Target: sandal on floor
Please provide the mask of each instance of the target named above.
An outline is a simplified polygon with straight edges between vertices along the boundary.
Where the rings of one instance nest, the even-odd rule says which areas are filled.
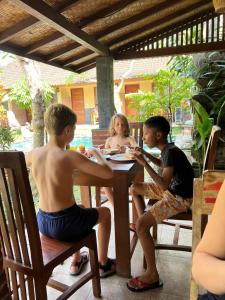
[[[129,226],[129,230],[135,233],[136,233],[136,224],[134,223],[130,223]]]
[[[100,278],[105,278],[112,275],[116,273],[116,263],[115,259],[112,259],[108,258],[106,263],[105,265],[101,265],[99,262],[99,268]]]
[[[128,289],[133,292],[141,292],[153,289],[159,288],[163,286],[163,282],[160,280],[157,281],[152,283],[146,283],[139,279],[139,277],[134,277],[136,278],[132,278],[127,284]]]
[[[81,253],[81,257],[80,261],[79,261],[75,263],[72,262],[70,267],[73,266],[77,267],[77,271],[75,272],[71,271],[71,268],[70,271],[70,275],[77,276],[82,272],[85,265],[89,260],[88,252],[85,251]]]

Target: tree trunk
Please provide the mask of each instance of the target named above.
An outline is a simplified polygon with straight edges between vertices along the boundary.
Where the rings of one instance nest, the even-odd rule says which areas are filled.
[[[44,114],[45,108],[44,99],[44,95],[42,87],[38,70],[36,65],[34,61],[23,58],[18,58],[20,64],[23,69],[26,76],[25,80],[26,79],[29,87],[32,100],[32,116],[33,138],[33,148],[39,147],[44,145]]]

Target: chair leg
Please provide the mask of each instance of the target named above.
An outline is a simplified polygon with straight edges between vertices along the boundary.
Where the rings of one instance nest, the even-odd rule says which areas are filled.
[[[96,207],[100,207],[101,205],[101,192],[100,187],[96,187],[95,189],[96,199]]]
[[[92,279],[92,283],[93,293],[95,297],[100,298],[101,298],[101,287],[100,282],[99,267],[97,251],[97,247],[96,236],[94,232],[91,242],[91,248],[89,248],[90,262],[91,269],[94,275],[94,276]]]

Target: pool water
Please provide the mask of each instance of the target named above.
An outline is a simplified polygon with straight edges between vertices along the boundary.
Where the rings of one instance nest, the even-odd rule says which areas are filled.
[[[32,141],[31,139],[27,139],[22,142],[13,143],[11,147],[12,150],[27,152],[32,150]],[[77,146],[77,147],[82,144],[83,145],[84,145],[86,149],[88,149],[92,147],[92,138],[90,137],[75,137],[71,143],[70,142],[70,146]],[[145,144],[143,148],[147,151],[153,154],[159,155],[160,152],[158,148],[155,148],[149,149]]]
[[[13,143],[11,147],[12,150],[22,151],[26,152],[32,150],[32,140],[28,139],[21,142]],[[92,138],[90,137],[75,137],[71,143],[69,144],[72,146],[77,146],[81,145],[81,144],[85,146],[85,148],[91,148],[92,146]]]

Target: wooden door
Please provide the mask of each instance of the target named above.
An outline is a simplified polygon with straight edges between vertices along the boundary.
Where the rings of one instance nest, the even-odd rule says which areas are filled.
[[[72,89],[71,90],[71,94],[72,110],[76,113],[77,117],[77,124],[85,124],[85,116],[84,99],[83,88],[74,88]]]
[[[132,104],[133,100],[131,99],[125,99],[125,113],[128,119],[133,121],[136,120],[135,115],[136,117],[138,113],[137,110],[129,106]],[[136,93],[138,92],[139,88],[139,84],[128,84],[130,85],[125,85],[125,94]],[[131,117],[132,115],[132,119]]]

